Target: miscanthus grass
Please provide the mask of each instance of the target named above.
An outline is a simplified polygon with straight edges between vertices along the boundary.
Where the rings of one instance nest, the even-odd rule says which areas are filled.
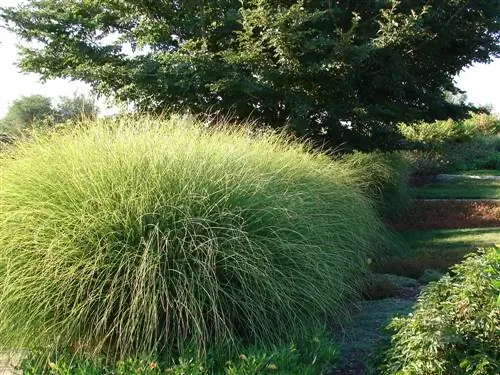
[[[109,357],[177,355],[187,348],[203,353],[208,347],[230,347],[236,343],[273,343],[297,337],[312,324],[341,311],[359,275],[364,272],[367,257],[381,238],[382,229],[369,201],[361,195],[346,166],[275,135],[264,134],[256,135],[247,130],[211,129],[181,118],[167,120],[139,119],[105,120],[42,136],[21,143],[0,158],[0,345],[12,349],[44,348]]]

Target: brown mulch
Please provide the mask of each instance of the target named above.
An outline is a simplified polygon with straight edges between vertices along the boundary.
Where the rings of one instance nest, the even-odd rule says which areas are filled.
[[[458,229],[467,228],[500,227],[500,202],[496,201],[470,201],[452,200],[434,201],[414,200],[411,204],[408,213],[403,217],[388,223],[392,228],[397,230],[420,229]]]

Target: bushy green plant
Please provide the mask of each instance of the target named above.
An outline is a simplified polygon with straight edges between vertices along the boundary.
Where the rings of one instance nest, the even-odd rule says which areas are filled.
[[[442,173],[449,171],[451,162],[447,158],[441,151],[434,150],[413,149],[415,150],[405,150],[400,153],[405,159],[409,166],[409,174],[416,176],[423,176]]]
[[[356,280],[366,267],[366,259],[383,236],[383,229],[369,201],[361,194],[348,164],[332,161],[327,156],[311,152],[306,146],[287,143],[279,136],[221,129],[213,130],[176,118],[166,121],[135,119],[106,120],[76,129],[63,129],[18,145],[0,161],[2,170],[0,226],[0,338],[2,347],[13,349],[48,348],[56,352],[65,351],[112,358],[165,355],[181,357],[186,347],[194,346],[200,355],[212,347],[235,347],[237,342],[263,345],[284,342],[307,332],[311,324],[341,312]]]
[[[385,153],[377,151],[369,153],[355,152],[342,157],[342,161],[348,165],[353,174],[358,179],[358,183],[364,190],[367,195],[375,201],[379,210],[383,216],[391,217],[395,217],[405,212],[408,206],[409,201],[408,178],[408,164],[399,153]]]
[[[143,358],[119,360],[111,364],[102,359],[93,360],[80,356],[74,356],[70,354],[52,355],[48,358],[42,353],[32,353],[22,361],[19,367],[25,375],[74,375],[79,374],[94,375],[130,375],[134,374],[149,375],[165,374],[178,375],[211,375],[215,374],[238,375],[263,373],[287,375],[317,375],[323,373],[333,363],[336,353],[325,327],[316,329],[306,339],[302,338],[296,344],[292,343],[288,345],[266,347],[249,347],[228,359],[227,353],[209,352],[205,358],[197,358],[195,353],[189,354],[171,363]]]
[[[382,373],[387,375],[454,374],[469,374],[478,375],[497,374],[500,369],[500,352],[498,344],[498,327],[500,323],[500,248],[494,247],[470,255],[461,263],[452,268],[452,273],[429,285],[425,291],[420,295],[412,313],[406,317],[394,319],[388,327],[395,332],[391,339],[392,344],[386,355],[385,361],[382,366]]]
[[[477,131],[479,133],[483,135],[495,135],[500,133],[500,118],[498,115],[494,115],[485,113],[479,113],[471,116],[470,118],[463,120],[464,125],[470,127],[474,127]]]
[[[473,169],[500,169],[500,134],[500,120],[496,116],[484,114],[476,114],[463,121],[437,121],[433,123],[422,123],[414,125],[401,124],[399,128],[406,140],[408,150],[401,153],[410,165],[410,173],[420,175],[448,172],[455,172]]]
[[[431,144],[441,144],[452,141],[455,142],[462,142],[471,140],[476,133],[476,125],[472,122],[467,122],[453,121],[452,119],[436,121],[431,123],[423,122],[411,125],[403,124],[399,125],[399,130],[407,140],[415,142],[421,142]]]

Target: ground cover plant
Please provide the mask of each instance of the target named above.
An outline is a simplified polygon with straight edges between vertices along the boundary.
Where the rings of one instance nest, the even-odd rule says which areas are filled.
[[[197,358],[195,353],[187,354],[173,363],[169,363],[143,358],[122,359],[111,364],[106,362],[103,358],[96,360],[90,360],[83,356],[75,356],[70,353],[54,354],[47,357],[45,353],[32,353],[22,361],[19,367],[25,375],[79,375],[83,374],[88,375],[157,375],[161,374],[182,375],[239,375],[248,374],[303,375],[315,375],[325,373],[336,358],[336,351],[331,341],[330,334],[324,326],[312,330],[310,336],[301,338],[297,343],[291,343],[287,345],[266,347],[258,346],[243,348],[239,353],[228,358],[227,353],[208,352],[205,358]]]
[[[484,180],[465,178],[458,178],[448,181],[433,182],[424,186],[411,188],[410,193],[413,198],[436,198],[440,199],[445,198],[470,199],[500,199],[500,180],[494,179],[484,179]]]
[[[346,299],[354,293],[354,281],[365,271],[367,259],[383,239],[383,226],[346,165],[309,150],[307,146],[290,143],[278,136],[242,130],[210,129],[176,117],[167,121],[147,118],[108,120],[43,135],[19,144],[1,156],[2,182],[0,189],[0,338],[3,349],[45,349],[49,354],[68,352],[90,358],[165,357],[175,360],[189,350],[201,356],[213,348],[233,348],[236,353],[239,345],[277,345],[308,334],[310,326],[344,310]]]
[[[388,326],[394,333],[382,367],[382,374],[392,375],[397,374],[405,375],[430,374],[466,374],[483,375],[499,373],[500,367],[500,353],[498,345],[498,326],[500,322],[500,247],[492,247],[470,255],[461,263],[452,268],[452,273],[429,285],[419,297],[412,313],[406,317],[395,318]]]

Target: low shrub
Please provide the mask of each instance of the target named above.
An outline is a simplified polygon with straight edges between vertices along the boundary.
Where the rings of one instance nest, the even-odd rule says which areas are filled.
[[[411,125],[403,124],[399,125],[399,130],[408,141],[417,142],[428,144],[441,144],[452,141],[453,142],[462,142],[469,141],[477,134],[475,123],[470,121],[466,122],[449,120],[439,120],[431,123],[423,122]]]
[[[389,278],[382,274],[369,273],[368,275],[360,280],[360,284],[361,296],[363,300],[376,300],[394,297],[398,294],[399,290],[397,285]]]
[[[474,127],[479,134],[486,135],[495,135],[500,133],[500,117],[497,116],[499,115],[495,115],[484,113],[473,114],[470,118],[463,120],[463,125],[469,128]]]
[[[359,184],[364,190],[367,195],[376,202],[379,212],[386,217],[397,217],[404,213],[408,207],[409,201],[408,178],[408,164],[399,153],[385,153],[377,151],[370,153],[354,152],[343,157],[342,161],[348,165]]]
[[[461,263],[452,268],[452,273],[429,285],[425,291],[420,295],[412,313],[406,317],[396,318],[387,327],[396,333],[392,336],[390,349],[386,353],[385,360],[382,366],[382,373],[388,375],[399,374],[403,375],[436,374],[466,374],[481,375],[500,373],[500,352],[498,344],[498,327],[500,323],[500,248],[493,247],[470,255]]]
[[[360,192],[349,166],[309,150],[307,146],[289,143],[277,136],[266,134],[255,135],[244,130],[211,129],[177,118],[164,121],[143,118],[107,120],[74,129],[62,129],[17,145],[9,155],[0,159],[2,171],[0,225],[0,343],[3,348],[27,350],[40,347],[58,353],[67,352],[111,359],[133,357],[181,357],[191,346],[201,356],[212,348],[228,347],[237,350],[239,341],[245,345],[268,345],[282,343],[307,333],[310,325],[343,311],[347,299],[355,293],[353,285],[366,268],[366,259],[383,238],[383,228],[369,202]]]
[[[405,140],[407,150],[401,153],[410,165],[410,173],[416,175],[423,175],[448,172],[456,172],[475,169],[500,169],[500,119],[494,116],[485,114],[478,114],[462,121],[437,121],[433,123],[423,123],[411,125],[401,124],[399,129]]]
[[[452,266],[463,259],[463,251],[446,251],[439,254],[434,254],[420,255],[413,257],[394,256],[392,257],[383,257],[372,264],[372,271],[379,273],[390,273],[395,275],[418,279],[422,277],[427,269],[434,269],[445,272]]]

